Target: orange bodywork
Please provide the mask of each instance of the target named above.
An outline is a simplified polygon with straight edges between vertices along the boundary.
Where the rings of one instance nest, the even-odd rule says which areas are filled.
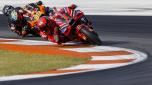
[[[41,13],[44,14],[45,14],[45,6],[41,5],[39,6],[38,6],[40,10]]]
[[[28,21],[29,26],[32,28],[35,26],[36,26],[37,22],[43,13],[40,11],[36,11],[38,12],[33,11],[32,13],[33,17],[33,20]]]
[[[37,20],[33,20],[35,21],[28,21],[29,26],[32,28],[37,24]]]

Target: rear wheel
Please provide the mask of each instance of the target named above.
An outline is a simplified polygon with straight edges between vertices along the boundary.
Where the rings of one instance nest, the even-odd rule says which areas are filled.
[[[97,45],[101,45],[102,43],[100,39],[97,34],[93,31],[91,31],[85,28],[82,28],[80,31],[82,35],[82,39],[90,43],[90,44]]]

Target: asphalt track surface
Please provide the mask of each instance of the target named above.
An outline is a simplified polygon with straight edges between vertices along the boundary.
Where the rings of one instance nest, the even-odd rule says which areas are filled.
[[[99,71],[83,73],[70,75],[53,77],[50,77],[35,79],[22,80],[16,81],[0,82],[0,85],[152,85],[152,17],[148,16],[98,16],[88,16],[92,21],[94,25],[95,30],[97,31],[101,38],[103,42],[103,45],[109,46],[113,46],[129,48],[146,52],[150,55],[149,56],[147,60],[143,62],[136,64],[128,66],[117,68]],[[13,33],[10,32],[8,27],[7,26],[7,20],[4,16],[0,15],[0,37],[19,38],[18,36]],[[28,37],[24,39],[38,39],[40,38],[32,37]]]

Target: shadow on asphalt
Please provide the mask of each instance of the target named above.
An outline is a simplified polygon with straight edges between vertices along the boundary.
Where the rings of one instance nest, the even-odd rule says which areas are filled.
[[[102,45],[106,46],[104,45],[108,46],[106,45],[110,46],[120,44],[128,44],[130,42],[122,41],[101,41],[104,43]]]

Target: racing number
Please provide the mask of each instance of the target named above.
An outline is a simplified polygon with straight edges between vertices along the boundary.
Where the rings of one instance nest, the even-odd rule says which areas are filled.
[[[38,20],[40,18],[41,14],[41,12],[36,12],[36,14],[34,16],[34,20]]]

